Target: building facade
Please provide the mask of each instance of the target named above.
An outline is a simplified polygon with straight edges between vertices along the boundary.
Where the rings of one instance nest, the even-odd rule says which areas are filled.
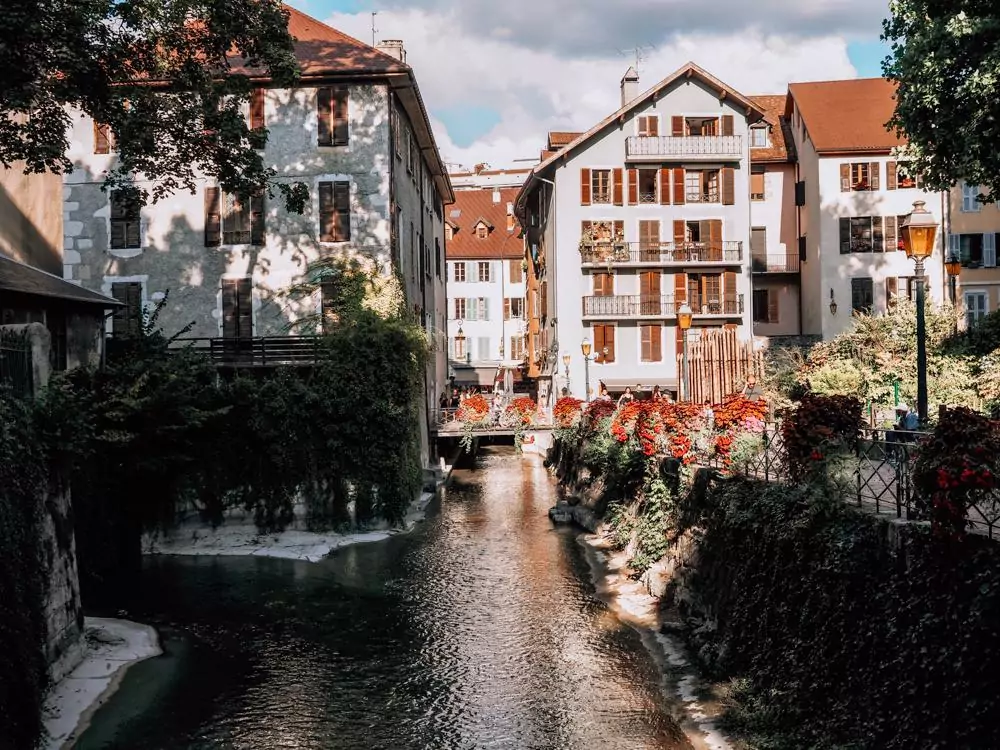
[[[948,237],[948,258],[957,258],[962,265],[958,278],[948,278],[948,295],[961,314],[961,326],[968,328],[988,313],[1000,309],[1000,268],[997,264],[997,240],[1000,235],[1000,204],[980,202],[977,198],[981,192],[979,186],[962,181],[949,194],[946,209],[946,222]]]
[[[904,143],[885,128],[894,108],[894,86],[884,78],[790,84],[786,115],[790,123],[797,159],[796,183],[797,230],[801,246],[802,332],[829,339],[849,328],[853,312],[885,312],[899,296],[915,297],[915,263],[906,257],[899,239],[899,226],[917,201],[922,201],[941,223],[946,205],[944,194],[921,190],[896,152]],[[944,289],[943,230],[932,257],[925,261],[926,285],[932,299],[941,302]]]
[[[517,188],[458,189],[454,203],[449,209],[445,228],[448,275],[448,335],[450,364],[455,386],[492,387],[500,365],[519,369],[525,360],[525,277],[523,237],[513,211]]]
[[[692,337],[707,328],[734,327],[746,338],[751,337],[750,232],[750,128],[764,117],[757,104],[690,63],[640,95],[637,76],[631,68],[621,82],[622,108],[564,145],[550,138],[547,158],[533,170],[518,199],[518,212],[527,232],[529,365],[532,373],[549,382],[549,393],[565,389],[579,398],[596,392],[600,381],[616,392],[638,384],[678,390],[678,354],[683,346],[676,313],[685,303],[693,309]],[[581,344],[587,338],[591,343],[594,359],[585,369]],[[568,378],[562,356],[569,355]]]
[[[532,169],[503,169],[493,170],[481,164],[471,171],[465,172],[451,172],[450,177],[454,191],[469,190],[481,190],[487,188],[512,188],[519,189]]]

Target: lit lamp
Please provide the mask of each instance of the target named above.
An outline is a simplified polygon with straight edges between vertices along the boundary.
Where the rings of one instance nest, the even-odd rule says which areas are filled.
[[[677,322],[682,338],[682,350],[683,354],[682,359],[681,400],[690,400],[690,389],[688,359],[688,338],[687,333],[691,326],[693,314],[690,306],[686,302],[677,310]]]
[[[564,369],[566,384],[566,389],[568,395],[570,386],[570,373],[569,369],[571,358],[569,352],[564,352],[562,356],[562,360],[564,365]]]
[[[932,214],[926,210],[924,201],[915,201],[913,210],[906,218],[900,227],[901,240],[907,256],[915,261],[916,282],[917,332],[917,407],[918,417],[922,425],[926,422],[928,406],[927,385],[927,370],[925,336],[925,315],[924,260],[933,254],[937,229],[937,224]]]
[[[949,276],[950,288],[950,297],[953,307],[957,302],[957,283],[958,277],[961,271],[961,260],[959,256],[952,255],[946,260],[945,267]]]
[[[585,366],[585,399],[588,404],[590,400],[589,371],[589,363],[591,359],[590,355],[592,350],[591,340],[585,337],[581,343],[581,350],[584,358]]]

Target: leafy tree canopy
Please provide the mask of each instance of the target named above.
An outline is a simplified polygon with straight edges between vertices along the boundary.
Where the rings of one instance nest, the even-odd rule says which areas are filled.
[[[278,85],[290,85],[299,74],[281,0],[5,0],[0,20],[0,160],[5,168],[22,161],[26,173],[69,172],[74,167],[66,154],[73,107],[110,126],[118,156],[115,168],[107,176],[106,187],[125,190],[129,199],[145,202],[195,187],[196,176],[217,178],[224,189],[246,196],[258,190],[282,192],[289,210],[301,211],[305,201],[304,186],[278,183],[254,146],[263,134],[251,132],[243,112],[252,86],[247,71],[267,76]],[[151,181],[149,190],[135,185],[136,174]]]
[[[995,147],[1000,140],[1000,99],[996,94],[1000,80],[1000,6],[993,0],[891,0],[889,18],[884,21],[883,39],[891,44],[892,54],[883,62],[884,75],[898,83],[896,110],[889,124],[908,139],[914,166],[930,188],[944,190],[963,179],[986,190],[979,200],[990,203],[1000,198],[1000,151]]]

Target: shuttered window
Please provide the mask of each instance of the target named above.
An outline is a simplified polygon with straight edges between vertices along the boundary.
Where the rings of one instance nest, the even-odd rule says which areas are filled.
[[[593,337],[592,337],[596,361],[599,363],[613,363],[615,360],[615,326],[611,324],[599,324],[592,326]],[[607,350],[606,354],[603,352]]]
[[[641,361],[646,362],[658,362],[662,361],[662,326],[659,324],[641,326]]]
[[[349,142],[349,129],[348,122],[349,100],[348,90],[341,88],[320,88],[317,93],[318,139],[318,146],[346,146]]]
[[[320,242],[344,242],[351,240],[350,181],[345,181],[319,182]]]
[[[341,287],[337,278],[325,278],[320,281],[322,329],[324,333],[331,333],[340,321],[339,310],[341,306]]]
[[[120,193],[112,192],[110,196],[110,248],[115,249],[122,249],[141,248],[140,210],[138,205],[130,204],[121,199]]]
[[[511,259],[509,262],[509,271],[510,283],[515,284],[523,283],[523,273],[522,260],[518,259]]]
[[[659,135],[659,117],[655,115],[643,115],[638,117],[637,128],[637,136],[655,137]]]
[[[466,282],[466,266],[465,262],[455,262],[453,269],[453,280],[456,282]]]
[[[753,304],[753,320],[755,323],[772,324],[779,323],[778,300],[777,289],[755,289],[752,296]]]
[[[844,163],[840,165],[841,192],[859,191],[878,191],[880,187],[880,162],[855,162],[853,163]]]
[[[115,150],[114,137],[111,129],[108,124],[94,121],[93,125],[94,133],[94,154],[108,154]]]
[[[852,311],[857,313],[871,314],[874,304],[873,291],[873,280],[870,278],[851,278]]]
[[[265,218],[263,193],[245,200],[236,195],[224,192],[218,187],[205,187],[205,207],[204,240],[206,247],[216,247],[222,245],[250,244],[260,246],[265,243]]]
[[[222,279],[222,310],[223,338],[249,338],[253,336],[252,299],[252,280],[248,277],[236,279]]]
[[[467,315],[467,300],[464,298],[453,298],[454,306],[454,319],[459,320],[465,320]]]
[[[593,275],[593,290],[594,296],[613,296],[613,275],[608,272],[595,272]]]
[[[248,126],[252,130],[262,130],[265,126],[265,115],[264,111],[265,101],[265,90],[262,88],[256,88],[251,91]]]
[[[122,303],[123,307],[118,308],[114,311],[112,319],[112,332],[114,336],[139,336],[142,329],[142,284],[138,282],[113,282],[111,286],[111,296],[116,300]]]
[[[765,167],[762,165],[751,165],[750,192],[750,198],[754,201],[763,201],[765,198]]]

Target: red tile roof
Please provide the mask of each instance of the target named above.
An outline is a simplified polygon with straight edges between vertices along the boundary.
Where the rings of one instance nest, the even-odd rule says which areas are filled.
[[[794,141],[791,134],[789,122],[785,115],[788,97],[786,93],[779,95],[756,95],[747,97],[764,113],[764,119],[770,126],[770,148],[752,148],[750,154],[753,163],[794,161]]]
[[[520,236],[520,226],[515,217],[512,231],[507,229],[507,204],[513,204],[519,192],[517,188],[499,189],[499,202],[494,202],[494,189],[462,190],[456,192],[454,204],[446,210],[446,220],[454,227],[452,238],[446,241],[446,257],[450,259],[516,259],[524,256],[523,242]],[[475,228],[480,219],[493,226],[486,239],[479,239],[476,235]]]
[[[548,133],[548,143],[547,150],[556,151],[569,144],[582,134],[582,132],[553,131]]]
[[[803,118],[810,139],[818,152],[887,151],[906,143],[893,132],[887,131],[885,124],[892,116],[894,109],[895,84],[883,78],[870,78],[835,81],[789,84],[789,95]]]

